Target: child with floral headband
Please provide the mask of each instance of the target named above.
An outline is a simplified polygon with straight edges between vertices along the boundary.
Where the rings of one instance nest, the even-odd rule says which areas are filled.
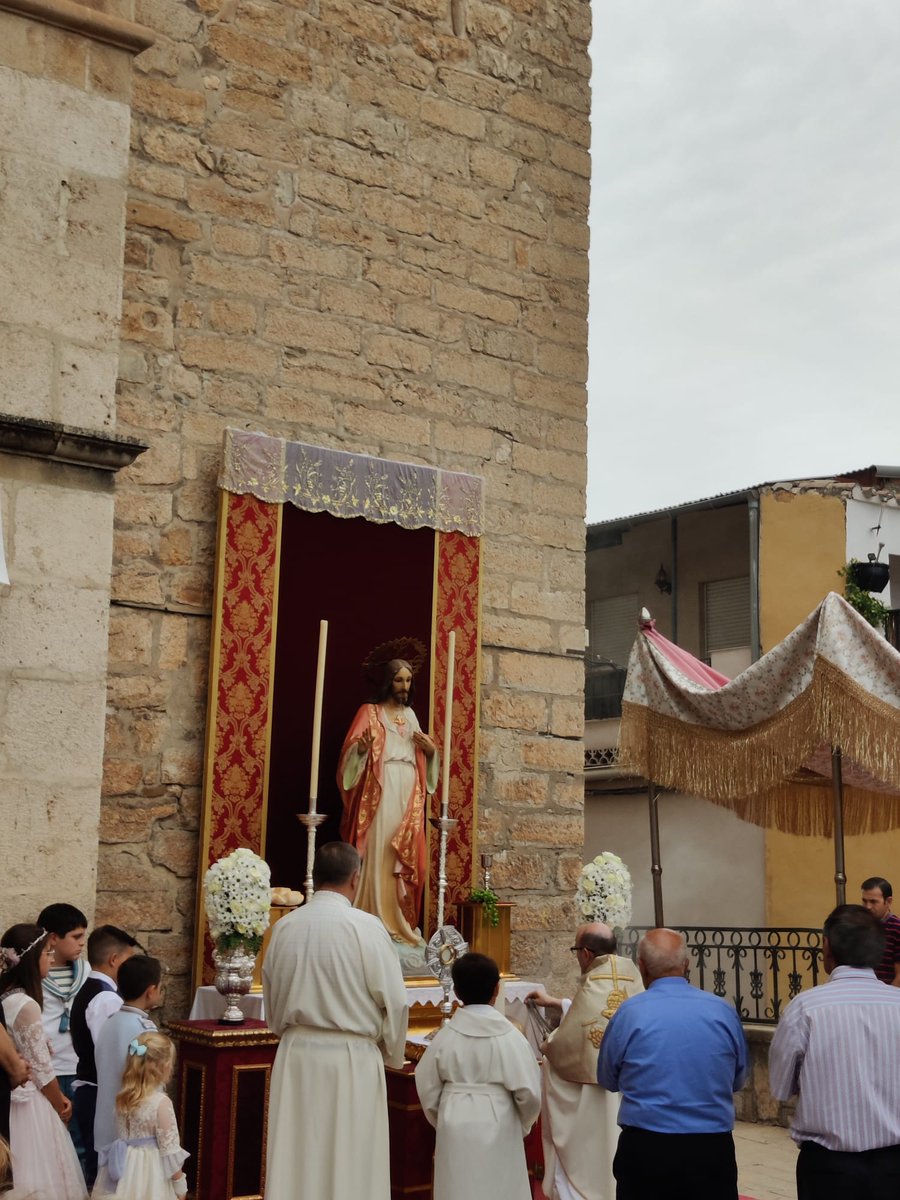
[[[7,930],[0,941],[0,1000],[6,1025],[18,1052],[30,1066],[31,1079],[12,1093],[10,1119],[10,1139],[16,1195],[28,1196],[30,1200],[86,1200],[87,1192],[75,1149],[66,1129],[72,1110],[71,1102],[63,1095],[55,1075],[42,1022],[42,980],[49,971],[52,959],[47,932],[39,926],[20,923]]]
[[[121,1088],[116,1099],[116,1124],[117,1140],[100,1151],[100,1168],[93,1196],[114,1196],[135,1200],[174,1200],[187,1194],[187,1181],[182,1168],[189,1154],[181,1148],[174,1108],[164,1089],[173,1072],[175,1054],[174,1045],[168,1037],[158,1032],[144,1032],[131,1040]]]

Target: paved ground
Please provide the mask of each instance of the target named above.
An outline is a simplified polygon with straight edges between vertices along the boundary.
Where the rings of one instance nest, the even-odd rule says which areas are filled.
[[[787,1131],[779,1127],[741,1123],[737,1123],[734,1133],[738,1166],[739,1194],[754,1200],[796,1200],[795,1168],[797,1150]]]

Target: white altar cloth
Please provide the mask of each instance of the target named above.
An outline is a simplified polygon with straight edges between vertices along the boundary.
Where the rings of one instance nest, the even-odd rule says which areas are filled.
[[[528,1014],[524,1001],[528,993],[542,987],[538,983],[513,979],[501,980],[501,992],[505,998],[506,1014],[508,1018],[527,1030],[529,1025]],[[191,1020],[205,1019],[217,1020],[224,1010],[225,1000],[210,984],[197,989],[189,1016]],[[407,1001],[411,1008],[420,1005],[432,1004],[439,1006],[444,996],[439,984],[432,985],[406,985]],[[239,1005],[247,1018],[265,1020],[263,992],[252,992],[240,998]],[[455,998],[451,990],[451,1000]]]

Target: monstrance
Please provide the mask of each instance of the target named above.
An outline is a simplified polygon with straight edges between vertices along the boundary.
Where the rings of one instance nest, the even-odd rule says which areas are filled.
[[[442,1015],[441,1026],[448,1022],[452,1013],[452,1004],[449,1000],[453,966],[457,960],[468,951],[468,944],[454,926],[446,926],[439,927],[426,946],[426,962],[433,975],[439,980],[443,993],[443,998],[440,1008]]]

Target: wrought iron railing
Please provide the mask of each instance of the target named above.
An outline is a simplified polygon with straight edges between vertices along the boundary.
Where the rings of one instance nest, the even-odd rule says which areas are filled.
[[[598,664],[587,661],[585,673],[585,720],[617,719],[621,717],[622,709],[622,699],[627,671],[610,662],[602,661]]]
[[[586,748],[584,758],[584,766],[585,770],[614,767],[618,761],[618,747],[604,747],[602,748]]]
[[[742,1022],[775,1025],[786,1003],[801,991],[816,985],[822,974],[822,937],[820,929],[735,927],[725,928],[673,926],[686,936],[690,957],[689,978],[696,986],[732,1002]],[[638,941],[648,927],[630,927],[620,942],[620,953],[636,959]]]

